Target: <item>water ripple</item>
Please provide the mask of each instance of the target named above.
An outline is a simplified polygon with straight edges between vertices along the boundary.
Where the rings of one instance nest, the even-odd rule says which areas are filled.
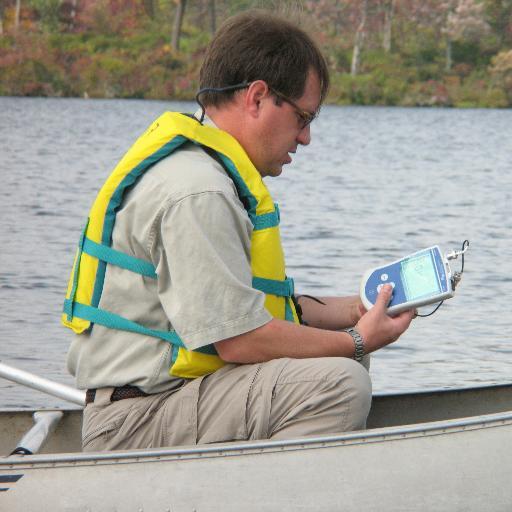
[[[512,249],[509,205],[512,199],[512,159],[512,110],[481,110],[326,107],[312,127],[312,144],[302,149],[280,178],[265,180],[282,210],[282,232],[289,273],[295,279],[297,292],[321,295],[357,293],[363,271],[435,243],[446,251],[458,247],[466,237],[473,243],[466,259],[466,273],[454,299],[447,301],[435,316],[416,320],[399,342],[372,355],[372,375],[375,391],[460,386],[511,380],[511,318],[508,297],[512,297]],[[73,383],[64,363],[70,335],[58,325],[63,296],[79,233],[96,190],[125,151],[152,120],[166,110],[188,111],[196,109],[192,104],[154,101],[0,98],[0,319],[0,359],[66,383]],[[0,382],[0,406],[54,406],[58,401]],[[20,124],[20,114],[33,120],[28,124]]]

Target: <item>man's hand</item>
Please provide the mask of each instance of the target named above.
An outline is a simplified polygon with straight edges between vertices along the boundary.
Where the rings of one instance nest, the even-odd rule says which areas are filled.
[[[363,315],[356,325],[357,330],[361,335],[365,343],[365,349],[367,353],[372,352],[397,340],[402,333],[408,328],[415,314],[415,310],[405,311],[396,316],[392,317],[388,316],[386,312],[388,304],[391,298],[393,289],[390,285],[384,285],[381,290],[374,307]]]

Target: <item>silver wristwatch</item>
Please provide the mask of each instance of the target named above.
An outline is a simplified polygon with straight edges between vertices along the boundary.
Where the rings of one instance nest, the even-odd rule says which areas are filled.
[[[353,357],[357,362],[361,362],[365,354],[364,340],[360,334],[355,328],[349,328],[344,330],[346,332],[351,336],[354,342],[355,348],[354,356]]]

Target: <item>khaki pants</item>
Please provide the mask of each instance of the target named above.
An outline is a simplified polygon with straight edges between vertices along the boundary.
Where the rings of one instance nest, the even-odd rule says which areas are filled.
[[[85,407],[83,422],[83,447],[85,451],[91,451],[189,445],[240,440],[273,439],[286,439],[364,429],[371,402],[371,384],[367,368],[349,358],[318,358],[314,359],[279,359],[260,364],[240,365],[229,364],[211,375],[193,380],[177,391],[111,402],[110,398],[113,388],[104,388],[97,391],[95,401]]]

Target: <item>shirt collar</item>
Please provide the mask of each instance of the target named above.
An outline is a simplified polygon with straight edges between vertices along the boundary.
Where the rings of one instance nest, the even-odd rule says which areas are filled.
[[[206,113],[203,120],[203,124],[209,126],[213,127],[218,128],[211,118],[210,118]],[[201,119],[202,111],[201,107],[194,113],[194,117],[199,120]]]

